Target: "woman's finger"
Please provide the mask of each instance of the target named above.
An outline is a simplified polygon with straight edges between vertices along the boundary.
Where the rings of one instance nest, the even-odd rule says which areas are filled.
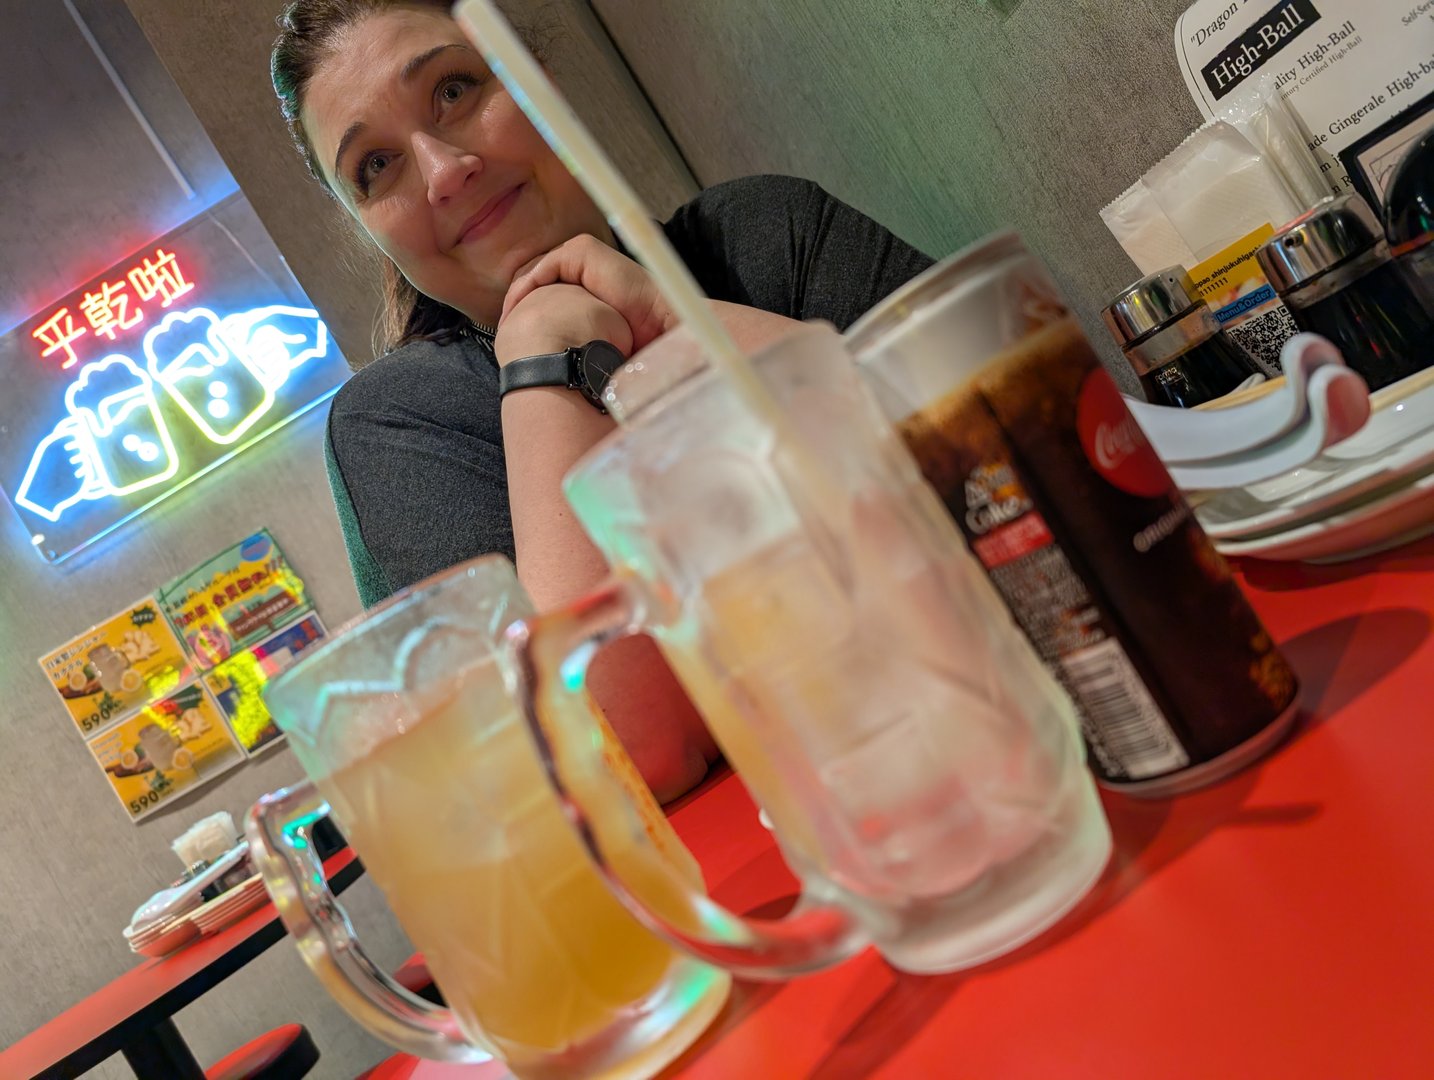
[[[506,292],[499,321],[500,325],[520,302],[538,288],[559,282],[556,266],[549,267],[548,261],[553,253],[549,252],[536,257],[523,266],[515,275]]]
[[[645,343],[668,329],[671,321],[666,304],[652,279],[638,264],[592,236],[584,235],[569,240],[527,264],[515,277],[506,295],[500,323],[516,305],[538,288],[559,283],[579,286],[623,315],[639,341]]]
[[[548,285],[562,283],[582,286],[596,295],[594,279],[603,276],[611,277],[622,272],[609,265],[605,267],[604,252],[620,259],[620,255],[590,235],[584,234],[568,240],[549,251],[535,258],[517,272],[505,297],[503,316],[507,315],[516,304],[536,289]]]

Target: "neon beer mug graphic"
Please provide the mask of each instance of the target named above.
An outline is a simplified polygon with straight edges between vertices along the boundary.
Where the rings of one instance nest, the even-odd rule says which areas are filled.
[[[146,333],[143,344],[148,371],[118,352],[81,368],[65,395],[66,415],[37,446],[15,497],[18,504],[52,522],[77,502],[130,494],[175,477],[181,464],[158,401],[157,382],[210,441],[225,446],[238,440],[272,409],[278,393],[296,369],[309,360],[326,356],[330,343],[327,328],[314,309],[279,304],[260,307],[219,318],[206,308],[172,312]]]
[[[126,495],[172,478],[180,465],[175,448],[161,415],[151,378],[126,356],[114,354],[84,367],[65,393],[66,416],[38,446],[18,490],[15,501],[48,520],[56,522],[67,508],[82,500]]]
[[[216,315],[207,309],[197,308],[168,314],[158,326],[146,333],[143,346],[148,371],[212,443],[227,445],[236,441],[269,411],[275,401],[275,388],[242,348],[232,348]]]

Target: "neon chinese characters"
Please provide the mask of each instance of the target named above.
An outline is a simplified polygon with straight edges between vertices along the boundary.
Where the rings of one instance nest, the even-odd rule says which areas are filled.
[[[77,321],[77,314],[61,306],[31,334],[41,347],[39,355],[43,359],[62,354],[61,368],[69,368],[79,360],[72,343],[91,332],[113,343],[117,332],[132,329],[144,320],[144,311],[138,304],[159,298],[161,308],[166,309],[178,298],[192,291],[196,285],[187,278],[174,254],[159,247],[117,280],[97,282],[93,291],[86,291],[78,306],[87,326]]]
[[[73,342],[87,333],[86,329],[82,326],[77,327],[73,316],[67,307],[62,307],[40,326],[32,332],[32,336],[44,346],[39,355],[44,359],[61,352],[66,357],[61,363],[61,368],[68,368],[74,365],[78,359],[73,347]]]

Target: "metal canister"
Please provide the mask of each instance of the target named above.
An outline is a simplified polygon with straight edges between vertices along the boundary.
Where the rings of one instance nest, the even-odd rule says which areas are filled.
[[[1146,399],[1153,404],[1188,408],[1225,395],[1262,372],[1251,357],[1224,332],[1183,268],[1175,266],[1144,277],[1122,291],[1102,312],[1103,319],[1140,380]]]
[[[1356,194],[1329,198],[1282,228],[1257,252],[1262,269],[1302,329],[1323,335],[1338,345],[1348,365],[1364,377],[1371,390],[1378,390],[1434,363],[1434,312],[1404,267],[1394,261],[1380,223],[1366,202]]]

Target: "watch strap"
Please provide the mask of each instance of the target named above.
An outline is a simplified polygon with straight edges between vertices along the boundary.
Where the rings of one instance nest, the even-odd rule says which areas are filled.
[[[499,382],[500,396],[514,390],[538,387],[572,387],[573,363],[575,350],[570,349],[563,352],[537,355],[514,360],[499,369]]]

